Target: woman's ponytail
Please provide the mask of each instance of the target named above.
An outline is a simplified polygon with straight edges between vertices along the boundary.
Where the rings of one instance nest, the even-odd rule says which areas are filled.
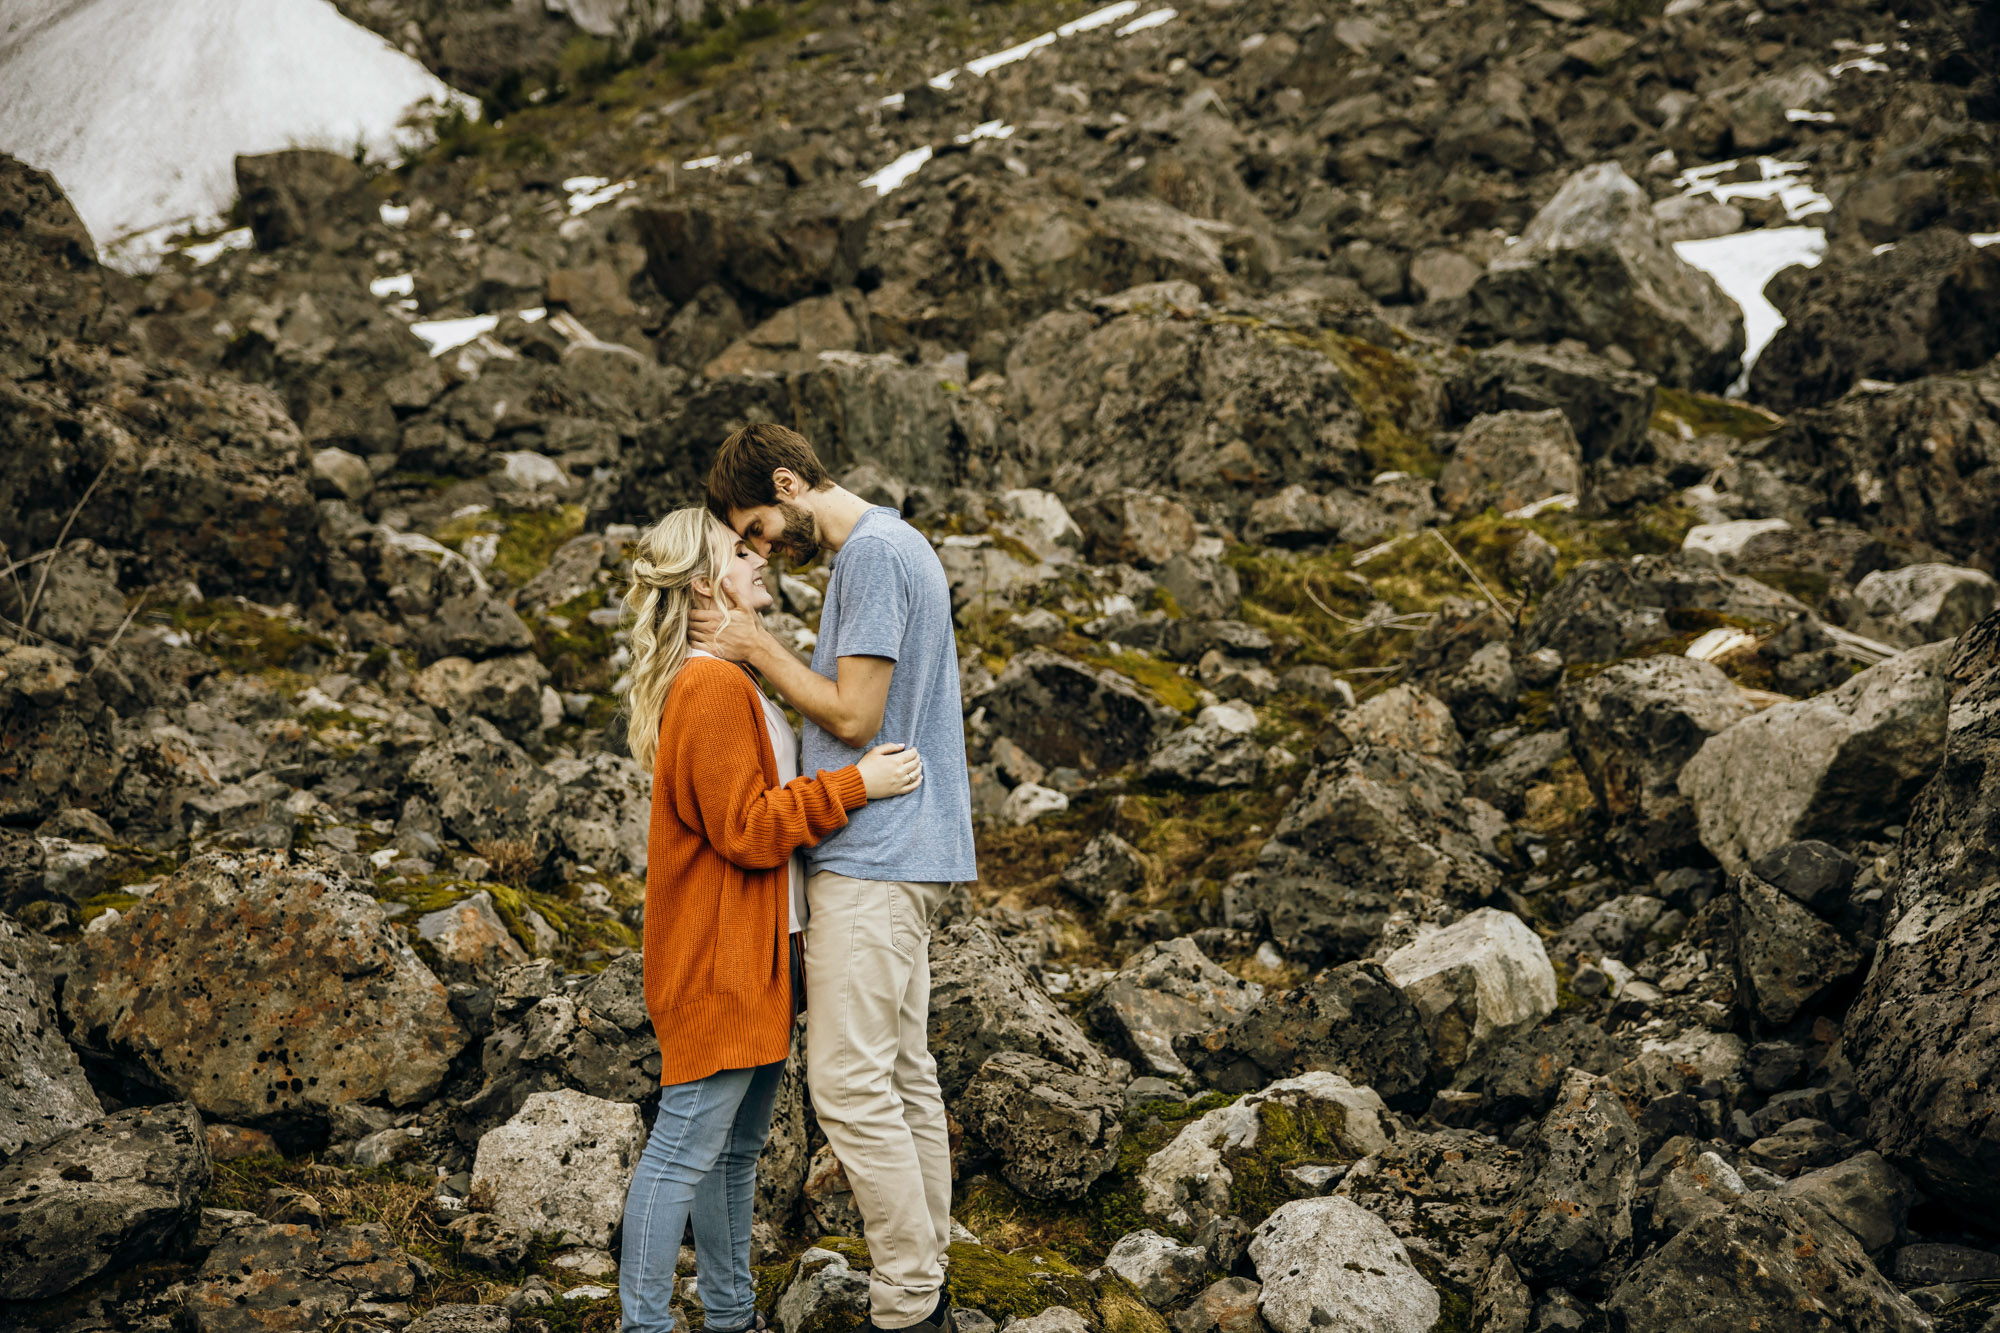
[[[625,702],[628,713],[627,744],[634,759],[650,766],[657,750],[661,717],[670,688],[689,657],[688,629],[696,579],[706,579],[712,592],[720,589],[736,539],[703,508],[687,508],[671,513],[641,535],[632,563],[632,581],[624,596],[630,630],[629,649],[632,659]]]

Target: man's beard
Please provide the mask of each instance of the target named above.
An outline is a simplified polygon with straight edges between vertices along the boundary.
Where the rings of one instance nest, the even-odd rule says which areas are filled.
[[[810,563],[822,552],[815,516],[805,509],[780,500],[779,507],[784,519],[783,531],[772,541],[773,553],[782,554],[790,565],[800,568]]]

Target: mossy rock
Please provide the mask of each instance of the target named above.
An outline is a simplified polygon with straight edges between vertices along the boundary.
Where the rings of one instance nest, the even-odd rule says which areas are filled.
[[[1270,1100],[1257,1107],[1261,1127],[1253,1147],[1224,1157],[1233,1177],[1230,1198],[1231,1211],[1255,1226],[1283,1205],[1312,1192],[1289,1176],[1286,1169],[1306,1165],[1330,1165],[1354,1160],[1341,1146],[1346,1127],[1346,1110],[1337,1104],[1300,1096],[1297,1107]]]
[[[1168,1333],[1168,1326],[1164,1318],[1147,1304],[1130,1282],[1109,1269],[1101,1269],[1091,1279],[1095,1294],[1097,1317],[1104,1333]]]
[[[1783,418],[1755,405],[1662,385],[1656,392],[1652,427],[1677,434],[1683,424],[1695,435],[1721,434],[1740,440],[1753,440],[1772,434],[1783,426]]]
[[[950,1246],[949,1288],[954,1304],[983,1311],[1003,1324],[1010,1317],[1028,1318],[1056,1305],[1066,1306],[1091,1320],[1095,1312],[1094,1290],[1081,1271],[1053,1251],[1037,1247],[1009,1254],[978,1245],[960,1243]]]

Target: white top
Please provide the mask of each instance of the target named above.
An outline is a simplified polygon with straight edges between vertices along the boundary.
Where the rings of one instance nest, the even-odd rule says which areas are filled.
[[[776,760],[780,783],[788,783],[800,776],[798,739],[781,709],[760,690],[758,696],[763,706],[767,729]],[[805,859],[802,851],[794,851],[789,861],[790,930],[797,932],[805,928],[808,915],[805,887],[806,878]],[[690,647],[689,658],[716,656],[703,650]]]

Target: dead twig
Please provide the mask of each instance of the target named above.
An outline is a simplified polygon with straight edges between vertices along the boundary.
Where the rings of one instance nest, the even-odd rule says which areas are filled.
[[[1504,616],[1512,615],[1495,595],[1491,592],[1477,574],[1438,528],[1428,529],[1444,547],[1453,560],[1463,571],[1482,595]]]
[[[111,466],[108,458],[70,512],[47,555],[52,556],[63,548],[70,530],[81,511]],[[44,591],[52,563],[45,563],[38,579],[35,591],[22,615],[21,624],[23,628],[31,627],[40,596]]]
[[[0,569],[0,576],[13,576],[19,570],[35,563],[47,560],[57,553],[52,549],[40,552],[13,562]]]
[[[110,639],[98,653],[90,668],[85,673],[85,679],[89,678],[107,658],[141,610],[150,596],[150,590],[141,594],[138,600],[128,613]]]

